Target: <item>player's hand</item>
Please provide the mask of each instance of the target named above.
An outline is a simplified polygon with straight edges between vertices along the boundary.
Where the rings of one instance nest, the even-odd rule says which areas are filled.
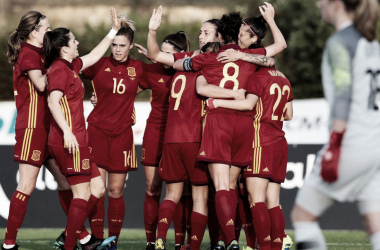
[[[141,45],[140,45],[136,43],[133,44],[137,47],[139,53],[142,54],[147,58],[148,58],[147,55],[147,49]]]
[[[217,108],[217,106],[215,106],[217,99],[213,98],[209,98],[206,100],[206,104],[207,108],[211,110]]]
[[[90,99],[92,105],[95,106],[96,106],[97,102],[97,99],[94,92],[92,92],[92,95]]]
[[[320,173],[323,180],[329,183],[335,182],[338,178],[338,167],[340,156],[342,138],[343,138],[344,131],[340,133],[334,132],[331,133],[330,141],[329,145],[327,149],[324,153],[322,157],[321,168],[321,173]]]
[[[243,53],[240,52],[233,49],[229,49],[225,51],[218,54],[217,59],[218,61],[223,63],[232,62],[236,61],[241,59]]]
[[[273,7],[270,3],[266,2],[264,2],[264,5],[260,6],[259,9],[261,14],[268,23],[269,20],[273,20],[275,15],[275,11]]]
[[[79,152],[79,145],[74,134],[73,134],[71,130],[66,130],[68,131],[64,131],[64,147],[68,149],[69,153],[76,154],[74,153]]]
[[[158,31],[156,30],[160,27],[162,19],[162,6],[160,5],[157,10],[156,12],[155,8],[149,22],[149,30]]]
[[[117,10],[112,7],[111,6],[110,12],[112,24],[112,29],[115,29],[113,30],[118,31],[121,27],[121,18],[117,16],[116,11]]]
[[[237,89],[239,90],[235,90],[236,95],[235,95],[234,99],[237,100],[244,100],[246,97],[246,90],[244,89]]]

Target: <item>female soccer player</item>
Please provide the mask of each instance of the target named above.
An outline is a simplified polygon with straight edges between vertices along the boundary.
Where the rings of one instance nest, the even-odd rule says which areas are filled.
[[[209,163],[209,170],[216,189],[215,203],[216,201],[216,209],[223,235],[228,244],[228,249],[239,249],[238,243],[235,239],[234,225],[237,199],[235,189],[237,179],[242,167],[249,165],[251,161],[249,149],[252,141],[246,138],[254,138],[249,134],[253,131],[250,126],[253,122],[249,112],[237,112],[224,109],[217,109],[206,114],[201,147],[198,156],[198,160]],[[249,80],[256,67],[252,64],[248,64],[241,61],[234,63],[221,64],[216,58],[218,54],[212,53],[200,55],[189,59],[175,61],[174,68],[178,70],[192,71],[197,71],[202,70],[203,75],[210,84],[229,89],[247,88]],[[219,52],[231,48],[241,49],[237,44],[239,32],[242,22],[241,14],[235,13],[230,13],[230,15],[224,15],[220,21],[218,30],[221,35],[225,45],[221,47]],[[258,49],[253,53],[271,56],[287,46],[283,38],[281,42],[276,42],[274,48],[272,47],[267,51],[264,49]],[[270,4],[266,3],[266,5],[260,7],[260,11],[270,22],[272,26],[277,28],[274,21],[274,9]],[[276,32],[282,33],[277,29]]]
[[[84,88],[83,84],[78,76],[79,72],[94,64],[104,54],[120,27],[120,21],[116,16],[116,11],[111,7],[112,30],[89,54],[77,59],[78,53],[77,47],[79,43],[69,29],[61,28],[50,31],[45,34],[43,44],[45,56],[45,67],[50,69],[47,78],[49,90],[49,107],[53,117],[48,140],[49,150],[53,156],[61,171],[66,177],[73,192],[73,198],[71,202],[68,214],[64,249],[69,250],[75,249],[77,239],[83,227],[84,222],[90,212],[104,192],[105,188],[96,165],[92,161],[92,156],[89,148],[87,145],[87,134],[83,111],[83,100]],[[93,240],[99,242],[89,249],[103,249],[106,245],[96,239]]]
[[[42,47],[44,34],[50,30],[49,23],[47,17],[36,11],[29,11],[21,17],[18,27],[11,35],[8,41],[7,53],[8,61],[14,65],[14,76],[13,85],[17,111],[16,126],[16,142],[14,156],[14,160],[19,163],[19,167],[20,179],[16,190],[11,199],[7,228],[4,242],[3,249],[18,249],[18,245],[15,244],[17,233],[23,221],[24,216],[26,212],[28,200],[35,187],[38,174],[42,163],[51,172],[58,183],[58,192],[62,207],[67,212],[67,203],[70,203],[72,195],[69,184],[59,170],[50,156],[47,148],[48,132],[50,127],[49,112],[47,104],[46,79],[46,69],[44,69],[44,56]],[[24,39],[27,42],[21,43]]]
[[[379,154],[380,146],[380,125],[378,88],[380,67],[380,47],[376,37],[376,31],[379,15],[379,3],[375,0],[345,0],[339,1],[319,0],[323,20],[335,27],[336,31],[327,41],[322,60],[322,76],[325,95],[330,107],[330,127],[331,135],[329,141],[318,154],[312,171],[299,191],[291,214],[297,243],[297,249],[327,249],[325,240],[318,223],[320,217],[336,200],[340,202],[349,201],[357,201],[360,213],[363,217],[364,223],[373,249],[380,249],[380,158]]]

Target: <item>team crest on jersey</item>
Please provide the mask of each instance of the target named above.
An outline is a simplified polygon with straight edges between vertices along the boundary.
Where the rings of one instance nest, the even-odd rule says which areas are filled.
[[[111,72],[110,68],[108,68],[104,70],[107,72]]]
[[[132,77],[136,76],[136,72],[134,67],[129,67],[127,68],[128,72],[128,76]]]
[[[39,161],[40,159],[41,152],[38,150],[33,150],[33,154],[31,158],[33,161]]]
[[[88,170],[90,168],[89,159],[85,159],[83,160],[82,161],[82,169],[84,170]]]

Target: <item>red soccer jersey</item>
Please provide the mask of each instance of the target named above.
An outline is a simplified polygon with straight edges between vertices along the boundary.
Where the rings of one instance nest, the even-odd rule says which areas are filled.
[[[95,64],[82,72],[85,78],[92,80],[94,91],[97,98],[97,104],[87,119],[87,122],[101,129],[107,134],[111,136],[116,136],[120,134],[135,122],[134,102],[138,86],[138,84],[143,72],[143,62],[128,57],[126,61],[121,63],[115,60],[112,56],[102,58]]]
[[[14,66],[13,75],[13,85],[17,112],[16,125],[16,129],[27,128],[40,128],[49,129],[50,123],[50,112],[47,105],[47,91],[42,92],[38,91],[27,75],[27,71],[32,70],[41,70],[42,74],[46,74],[46,70],[44,67],[44,56],[43,49],[39,48],[27,43],[21,43],[21,50]]]
[[[170,85],[172,81],[173,76],[175,72],[172,68],[165,69],[163,64],[159,63],[148,64],[144,69],[144,74],[140,81],[140,88],[145,89],[151,89],[152,91],[151,99],[150,100],[152,109],[146,123],[159,123],[165,125],[167,120],[167,116],[169,104]]]
[[[254,139],[253,148],[265,146],[276,142],[284,137],[285,133],[282,129],[283,125],[284,117],[286,113],[286,104],[294,99],[290,83],[289,81],[283,73],[273,68],[260,67],[258,71],[254,75],[254,79],[247,89],[247,93],[255,94],[260,97],[253,111],[253,114],[255,118],[254,123]]]
[[[266,55],[266,50],[262,48],[250,50],[246,49],[241,49],[238,45],[234,44],[227,45],[222,46],[220,50],[216,53],[206,53],[193,57],[191,61],[193,70],[196,71],[202,70],[202,73],[208,82],[209,83],[223,88],[236,90],[239,89],[246,89],[250,81],[252,81],[252,74],[256,71],[257,65],[239,60],[235,62],[223,63],[219,62],[216,58],[218,54],[228,49],[232,48],[246,53]]]
[[[53,91],[61,91],[63,94],[60,103],[61,108],[66,120],[77,140],[80,147],[87,146],[87,134],[83,108],[83,96],[85,91],[83,83],[78,75],[81,69],[83,64],[81,59],[74,59],[71,63],[64,59],[60,58],[54,61],[47,76],[48,82],[48,91],[49,95]],[[64,147],[63,132],[52,116],[48,141],[48,145],[55,147]]]
[[[204,105],[201,96],[196,93],[196,79],[202,73],[198,72],[178,72],[174,75],[171,87],[170,100],[164,144],[171,143],[196,142],[201,142],[201,137],[202,125],[201,121]],[[182,53],[175,53],[174,56],[175,61],[184,58],[185,55],[190,56],[193,54],[184,52]]]

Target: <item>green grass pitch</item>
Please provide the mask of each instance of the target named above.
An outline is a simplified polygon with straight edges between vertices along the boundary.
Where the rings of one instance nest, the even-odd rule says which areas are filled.
[[[328,250],[354,250],[362,250],[371,249],[369,241],[365,233],[361,231],[345,231],[341,230],[337,231],[326,231],[324,233],[328,246]],[[24,229],[22,228],[18,234],[17,242],[20,246],[20,250],[52,250],[55,238],[61,233],[61,229]],[[145,232],[141,229],[123,229],[121,233],[118,245],[118,249],[123,250],[143,250],[145,247]],[[174,231],[170,229],[168,235],[167,250],[174,250]],[[208,232],[206,231],[204,239],[201,248],[202,250],[206,250],[209,246]],[[242,231],[240,242],[241,249],[246,244],[244,232]],[[5,229],[3,227],[0,231],[0,242],[3,243],[5,233]],[[293,232],[289,230],[287,233],[293,238]]]

